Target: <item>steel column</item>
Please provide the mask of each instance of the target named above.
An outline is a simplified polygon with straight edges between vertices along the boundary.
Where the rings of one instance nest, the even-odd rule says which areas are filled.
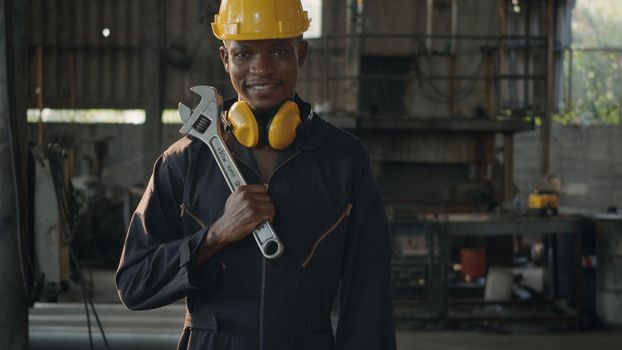
[[[545,113],[542,119],[540,134],[541,144],[541,175],[546,176],[550,171],[550,149],[551,127],[551,119],[553,112],[554,97],[555,93],[554,74],[554,0],[547,0],[547,35],[546,74],[547,78],[546,85],[546,92]]]
[[[28,348],[28,300],[25,281],[26,277],[22,263],[21,254],[24,250],[21,244],[20,220],[18,200],[22,186],[17,173],[22,170],[22,160],[19,152],[24,150],[18,146],[18,142],[24,144],[24,140],[20,140],[16,132],[20,126],[15,122],[20,115],[25,122],[25,114],[19,113],[21,100],[17,96],[22,90],[22,84],[17,84],[15,79],[21,71],[21,51],[23,43],[22,38],[24,23],[23,11],[25,7],[23,2],[12,0],[0,0],[0,165],[0,185],[3,190],[0,193],[0,274],[3,280],[0,286],[0,349],[15,350]]]
[[[164,20],[162,12],[162,1],[142,0],[141,5],[142,10],[141,27],[142,55],[142,98],[145,111],[145,122],[143,128],[143,160],[144,178],[148,178],[154,162],[162,150],[162,114],[164,102],[165,70],[161,52],[164,34]]]

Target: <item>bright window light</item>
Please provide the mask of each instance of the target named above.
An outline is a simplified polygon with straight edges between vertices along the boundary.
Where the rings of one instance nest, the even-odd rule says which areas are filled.
[[[308,11],[309,17],[311,18],[311,22],[309,30],[304,34],[304,37],[309,39],[312,38],[317,38],[321,37],[322,33],[322,0],[302,0],[302,5],[305,10]]]
[[[179,113],[177,109],[165,109],[162,114],[162,120],[163,124],[181,124],[181,119]]]
[[[45,108],[40,111],[37,109],[27,109],[27,121],[33,123],[37,123],[40,119],[44,122],[49,123],[67,123],[90,124],[143,124],[145,121],[145,112],[141,109],[129,109],[125,110],[109,109],[53,109]]]

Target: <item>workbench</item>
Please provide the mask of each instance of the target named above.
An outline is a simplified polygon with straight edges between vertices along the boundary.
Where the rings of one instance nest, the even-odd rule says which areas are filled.
[[[558,320],[578,324],[582,316],[583,300],[582,243],[579,221],[578,217],[536,217],[511,215],[459,214],[452,215],[404,216],[389,210],[389,220],[396,247],[393,270],[395,297],[395,312],[397,321],[436,321],[442,327],[465,321],[535,321]],[[482,300],[451,300],[449,290],[448,275],[451,270],[450,248],[452,240],[462,236],[516,236],[539,235],[545,245],[549,263],[546,269],[547,284],[552,286],[544,299],[530,300],[512,300],[504,302],[490,302]],[[574,270],[573,276],[560,276],[566,279],[570,277],[575,287],[573,308],[561,302],[558,288],[559,280],[560,242],[564,242],[563,250],[572,249],[574,253],[562,255],[573,258],[565,261],[567,267],[569,260]],[[404,249],[403,243],[410,240],[419,240],[418,248],[408,248],[412,254],[401,254],[400,249]],[[422,238],[425,242],[426,247],[421,247]],[[516,312],[521,308],[526,312]],[[504,313],[504,309],[513,311]]]

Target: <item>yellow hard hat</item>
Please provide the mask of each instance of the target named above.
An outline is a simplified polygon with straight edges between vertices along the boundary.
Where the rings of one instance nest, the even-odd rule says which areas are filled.
[[[221,40],[254,40],[290,38],[300,36],[309,28],[310,21],[307,11],[303,10],[300,0],[222,0],[218,14],[215,15],[214,20],[211,24],[214,35]]]

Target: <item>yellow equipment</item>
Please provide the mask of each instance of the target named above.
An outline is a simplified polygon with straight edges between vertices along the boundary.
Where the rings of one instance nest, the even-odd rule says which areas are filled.
[[[301,35],[309,28],[310,22],[307,11],[303,10],[300,0],[222,0],[219,11],[211,25],[214,35],[221,40],[251,40],[274,39],[293,38]]]
[[[292,101],[286,101],[279,109],[267,124],[266,131],[262,130],[253,113],[249,105],[244,101],[238,101],[233,104],[226,115],[226,123],[231,128],[231,132],[242,145],[250,148],[258,145],[261,135],[267,136],[267,142],[274,150],[282,150],[288,147],[292,143],[296,136],[298,128],[301,124],[300,111],[298,105]]]
[[[534,190],[529,196],[529,201],[528,205],[530,210],[537,212],[544,215],[556,215],[558,211],[559,205],[559,197],[556,191],[544,191]]]

